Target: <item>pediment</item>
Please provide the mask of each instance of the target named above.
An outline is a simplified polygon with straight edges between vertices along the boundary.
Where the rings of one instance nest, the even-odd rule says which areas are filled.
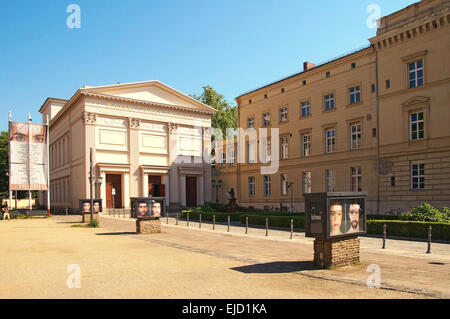
[[[86,88],[84,90],[87,92],[106,95],[143,101],[147,102],[151,102],[184,107],[200,109],[203,110],[214,111],[214,109],[209,106],[202,103],[158,81],[149,81],[143,82],[121,84]]]
[[[401,104],[404,106],[408,106],[420,104],[426,104],[429,102],[430,98],[426,97],[419,96],[415,96],[415,97],[409,99],[403,103]]]

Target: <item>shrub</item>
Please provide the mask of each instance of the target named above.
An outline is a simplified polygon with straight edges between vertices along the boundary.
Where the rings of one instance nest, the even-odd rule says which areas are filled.
[[[429,222],[394,220],[367,220],[367,234],[383,235],[383,225],[386,224],[387,231],[387,235],[408,237],[415,238],[421,238],[425,239],[428,238],[428,226],[432,226],[432,238],[435,239],[446,240],[450,240],[450,223],[437,223]]]
[[[443,222],[445,223],[450,222],[450,217],[446,212],[442,212],[427,203],[425,203],[418,206],[411,211],[400,214],[400,220],[411,221],[434,222]]]
[[[233,222],[238,222],[240,221],[239,217],[241,216],[237,213],[227,212],[215,212],[211,213],[207,212],[200,212],[189,210],[184,210],[181,214],[180,219],[186,220],[187,218],[187,213],[189,213],[189,220],[192,221],[197,221],[199,220],[199,216],[201,213],[202,217],[202,221],[208,221],[212,222],[213,221],[213,217],[215,214],[215,218],[216,222],[227,222],[228,218],[229,215],[230,217],[230,221]]]
[[[94,220],[91,220],[87,226],[93,228],[99,228],[99,221],[96,219],[92,219]]]
[[[267,215],[245,214],[241,214],[240,218],[241,224],[245,224],[247,216],[249,225],[253,225],[266,226],[266,218],[268,218],[269,227],[282,228],[290,228],[292,218],[294,222],[294,228],[300,229],[304,229],[305,225],[305,220],[304,215],[300,216],[279,216]]]

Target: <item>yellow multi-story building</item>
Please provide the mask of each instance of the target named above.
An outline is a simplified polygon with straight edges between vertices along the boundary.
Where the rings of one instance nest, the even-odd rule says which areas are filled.
[[[269,128],[279,128],[279,169],[276,174],[261,175],[261,156],[248,155],[250,149],[259,149],[258,145],[246,146],[246,163],[238,163],[234,154],[232,163],[217,165],[218,174],[212,178],[222,181],[219,201],[226,202],[226,191],[234,187],[239,205],[270,209],[292,206],[297,211],[304,211],[304,193],[332,191],[368,191],[368,213],[401,211],[425,202],[440,206],[450,205],[450,100],[450,58],[449,54],[450,32],[450,0],[424,0],[380,19],[376,37],[370,38],[370,45],[354,52],[320,65],[304,62],[304,71],[236,97],[240,128]],[[219,157],[225,159],[231,155],[231,147],[225,145]]]

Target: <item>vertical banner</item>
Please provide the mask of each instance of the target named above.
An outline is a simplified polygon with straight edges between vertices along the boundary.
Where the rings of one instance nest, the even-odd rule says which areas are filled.
[[[10,190],[42,190],[40,191],[48,190],[48,175],[47,170],[48,164],[47,147],[48,149],[47,125],[16,122],[9,122],[10,172]]]

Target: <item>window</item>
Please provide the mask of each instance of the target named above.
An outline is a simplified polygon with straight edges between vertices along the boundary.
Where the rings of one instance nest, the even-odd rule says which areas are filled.
[[[360,86],[355,86],[357,87],[350,88],[349,91],[349,104],[352,104],[360,102],[361,100]]]
[[[326,78],[329,78],[330,76],[330,72],[326,72]]]
[[[283,159],[287,159],[288,157],[288,137],[281,137],[280,140],[280,146],[281,144],[280,153],[280,158]]]
[[[410,114],[410,140],[412,141],[424,139],[424,112],[416,112]]]
[[[228,149],[228,162],[230,166],[234,165],[235,163],[235,153],[234,149],[230,149],[229,151]]]
[[[371,92],[374,93],[375,93],[375,88],[376,90],[375,84],[372,84],[371,87]]]
[[[271,177],[269,176],[264,176],[264,196],[270,196],[271,194]]]
[[[248,180],[248,184],[249,196],[255,196],[255,177],[249,177]]]
[[[361,168],[359,167],[352,167],[351,170],[351,191],[354,192],[360,192],[362,191],[361,184]]]
[[[411,165],[411,189],[414,190],[424,189],[425,187],[425,167],[423,163],[415,163]]]
[[[408,64],[409,84],[409,88],[413,88],[424,85],[423,84],[423,60],[422,59],[409,63]]]
[[[250,117],[246,120],[248,121],[247,124],[248,128],[254,128],[255,126],[255,121],[253,116],[251,117]]]
[[[328,94],[330,95],[325,95],[324,100],[324,107],[326,111],[334,109],[334,94]]]
[[[252,104],[252,100],[250,98],[249,103],[250,104]]]
[[[350,136],[351,142],[350,146],[351,150],[353,150],[360,149],[361,145],[361,138],[362,136],[361,125],[360,123],[350,124]]]
[[[310,133],[306,133],[301,135],[302,145],[302,156],[305,157],[310,156],[311,154],[311,135]]]
[[[249,143],[248,146],[248,163],[251,164],[256,163],[256,147],[255,143]]]
[[[270,113],[264,113],[263,116],[263,126],[269,126],[270,124]]]
[[[267,163],[269,160],[271,153],[271,141],[269,137],[267,140],[263,141],[263,156],[262,161],[263,163]]]
[[[264,99],[267,99],[268,95],[267,97],[267,94],[264,94]]]
[[[304,101],[306,102],[301,102],[301,115],[302,117],[309,116],[311,114],[310,111],[310,102],[308,101]]]
[[[226,166],[226,154],[223,150],[221,153],[220,166],[222,168]]]
[[[325,151],[326,153],[330,153],[335,152],[336,148],[335,131],[334,127],[329,129],[326,129],[325,134],[326,132],[326,147]]]
[[[303,86],[305,86],[307,83],[307,81],[305,80],[302,81]]]
[[[386,89],[389,89],[390,87],[390,80],[386,80]]]
[[[351,63],[351,68],[353,68],[351,69],[356,68],[356,63]]]
[[[334,192],[335,188],[335,171],[333,170],[326,170],[326,175],[325,173],[326,181],[326,192]]]
[[[396,183],[395,182],[395,176],[391,176],[391,186],[394,187],[395,187]]]
[[[288,175],[284,174],[281,174],[280,178],[281,180],[281,195],[284,196],[288,195]]]
[[[303,172],[302,175],[302,190],[304,194],[307,193],[311,193],[311,172]]]
[[[281,90],[281,93],[284,93],[285,91],[285,89],[283,87]]]
[[[288,120],[288,109],[287,107],[283,107],[281,108],[280,109],[280,122],[283,122]]]

